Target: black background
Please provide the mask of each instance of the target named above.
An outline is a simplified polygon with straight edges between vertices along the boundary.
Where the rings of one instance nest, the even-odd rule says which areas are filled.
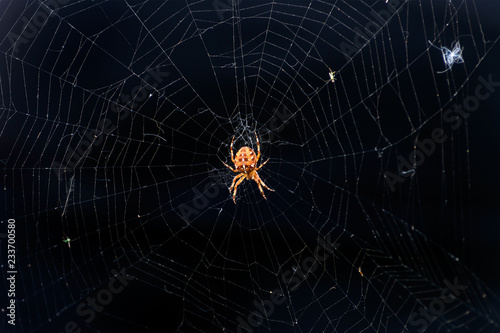
[[[444,280],[458,280],[470,286],[460,303],[429,328],[499,331],[498,300],[500,269],[496,263],[500,252],[498,150],[499,138],[498,91],[480,105],[465,125],[455,130],[442,120],[441,112],[474,93],[480,76],[500,81],[497,13],[500,7],[496,1],[458,2],[459,15],[439,37],[445,8],[429,1],[411,1],[390,25],[351,60],[338,49],[342,42],[352,40],[351,21],[324,20],[321,10],[341,16],[331,5],[313,2],[311,12],[302,1],[273,7],[273,20],[257,17],[266,10],[242,0],[241,22],[233,25],[229,12],[217,12],[212,2],[80,2],[63,5],[31,42],[13,48],[7,36],[22,29],[22,20],[43,9],[39,2],[7,1],[0,2],[1,89],[0,138],[2,221],[17,219],[18,323],[15,332],[62,332],[67,321],[76,321],[84,332],[148,332],[236,330],[237,318],[256,310],[252,302],[280,285],[278,277],[314,249],[320,236],[340,242],[338,262],[330,262],[308,285],[297,292],[295,308],[279,308],[259,330],[286,331],[417,331],[407,321],[415,303],[399,306],[407,296],[427,305]],[[234,176],[226,170],[230,139],[236,134],[236,146],[255,145],[253,130],[259,132],[264,157],[272,159],[259,173],[275,193],[265,192],[269,201],[264,201],[255,186],[249,182],[240,186],[236,206],[226,190]],[[390,192],[382,173],[397,170],[396,156],[409,156],[415,138],[428,138],[434,128],[443,128],[449,139],[424,162],[415,175]],[[87,325],[76,312],[77,305],[106,287],[113,269],[122,269],[137,278]],[[425,41],[438,39],[449,47],[458,34],[463,48],[465,65],[456,64],[448,74],[435,73],[444,69],[440,52]],[[53,166],[93,134],[101,139],[73,169],[63,172]],[[120,99],[138,86],[148,87],[154,80],[144,78],[151,69],[169,73],[154,89],[144,88],[153,95],[131,107]],[[185,223],[180,206],[194,207],[193,189],[203,190],[205,184],[218,193]],[[361,22],[370,15],[366,3],[339,3],[339,8]],[[279,112],[286,109],[295,116],[278,130],[272,126]],[[398,82],[380,82],[381,73],[398,68]],[[337,71],[335,90],[328,82],[328,66]],[[348,285],[347,297],[328,291],[335,282],[338,289]],[[112,112],[113,107],[131,109],[127,115]],[[380,113],[380,129],[371,118],[376,110]],[[67,188],[75,189],[65,211]],[[73,239],[70,248],[60,240],[66,235]],[[113,129],[102,128],[102,119],[108,119]],[[385,4],[373,1],[373,10],[385,8]],[[392,292],[384,295],[385,287],[395,281]],[[356,270],[361,265],[368,282]],[[12,330],[2,319],[2,331]],[[388,55],[388,65],[378,56]],[[381,138],[381,128],[391,144]],[[471,309],[474,320],[463,312]],[[406,114],[417,129],[414,133]],[[399,96],[407,109],[403,113]]]

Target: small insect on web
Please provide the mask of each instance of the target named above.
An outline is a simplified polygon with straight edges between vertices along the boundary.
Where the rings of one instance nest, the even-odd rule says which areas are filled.
[[[453,49],[451,50],[445,47],[440,48],[436,46],[429,40],[429,43],[434,47],[438,49],[442,52],[444,62],[447,68],[443,71],[439,71],[436,73],[443,73],[451,69],[454,64],[457,63],[457,64],[464,63],[464,60],[462,54],[464,47],[460,48],[460,44],[458,41],[452,44],[451,48]]]
[[[63,233],[63,240],[61,240],[69,246],[67,247],[71,249],[71,239],[68,237]]]
[[[329,67],[329,74],[330,80],[328,81],[332,81],[330,82],[334,83],[336,79],[335,74],[336,76],[336,71],[332,71]]]

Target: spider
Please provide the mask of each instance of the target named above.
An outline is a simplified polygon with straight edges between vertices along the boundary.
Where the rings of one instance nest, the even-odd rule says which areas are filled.
[[[463,47],[461,48],[459,42],[453,43],[451,46],[452,50],[449,49],[445,47],[440,48],[436,46],[429,41],[430,44],[436,48],[440,50],[441,50],[444,62],[447,68],[443,71],[439,71],[436,73],[443,73],[451,69],[454,64],[464,63],[464,60],[462,55]]]
[[[265,184],[258,175],[257,171],[263,167],[269,160],[267,160],[258,167],[257,164],[261,155],[259,139],[256,132],[255,133],[257,144],[257,156],[252,148],[245,146],[239,149],[235,158],[233,153],[234,135],[231,142],[231,159],[235,166],[234,169],[225,163],[223,162],[224,165],[234,172],[239,174],[234,177],[232,184],[229,190],[231,192],[234,187],[233,198],[233,202],[236,203],[235,198],[237,192],[237,188],[244,179],[251,179],[256,182],[263,197],[267,200],[267,199],[262,188],[262,186],[271,191],[275,191],[266,186]]]

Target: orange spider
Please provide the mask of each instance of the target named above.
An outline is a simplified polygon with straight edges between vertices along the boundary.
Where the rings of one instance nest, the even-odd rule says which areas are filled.
[[[269,161],[269,159],[258,167],[256,167],[258,161],[261,155],[259,139],[255,131],[257,142],[257,147],[258,153],[256,155],[253,149],[247,146],[240,148],[236,154],[236,159],[234,156],[233,151],[234,135],[231,144],[231,159],[235,166],[235,169],[231,168],[230,166],[223,162],[224,165],[234,172],[240,173],[234,177],[230,188],[230,192],[232,191],[234,186],[233,198],[234,204],[237,188],[245,178],[248,179],[252,179],[258,184],[260,192],[267,201],[267,199],[262,188],[262,186],[271,191],[275,191],[266,186],[265,184],[258,175],[257,171]]]

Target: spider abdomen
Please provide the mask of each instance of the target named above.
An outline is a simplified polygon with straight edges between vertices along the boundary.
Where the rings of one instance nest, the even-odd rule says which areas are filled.
[[[255,168],[256,164],[256,155],[253,149],[249,147],[245,146],[245,147],[240,148],[236,155],[235,160],[235,168],[240,171],[250,171]]]

